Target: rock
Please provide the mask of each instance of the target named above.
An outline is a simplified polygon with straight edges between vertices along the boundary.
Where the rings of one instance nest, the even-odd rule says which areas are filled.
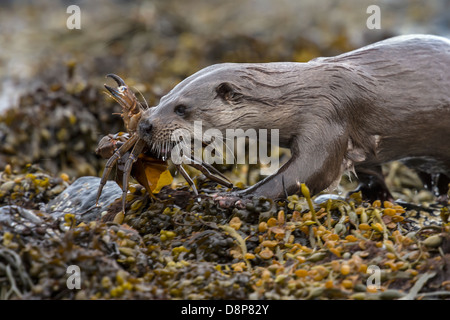
[[[26,209],[19,206],[13,205],[6,206],[0,207],[0,229],[5,228],[5,229],[10,228],[12,232],[20,233],[20,232],[24,225],[28,228],[34,227],[43,223],[42,219],[35,214],[32,210]]]
[[[37,225],[42,223],[42,219],[37,216],[32,210],[27,209],[14,205],[8,205],[10,206],[5,206],[0,208],[0,222],[9,220],[10,216],[16,213],[24,219]]]
[[[3,233],[3,240],[5,240],[4,233],[8,232],[19,237],[24,244],[31,239],[35,240],[47,238],[54,236],[57,231],[51,229],[51,219],[46,214],[36,210],[27,209],[16,205],[9,205],[0,207],[0,229]],[[5,241],[1,242],[5,246]]]
[[[313,199],[314,203],[319,204],[321,204],[327,202],[329,199],[334,200],[340,200],[344,201],[345,199],[345,198],[335,194],[323,194],[318,196]]]
[[[74,214],[77,220],[86,222],[96,220],[100,218],[103,212],[107,211],[108,206],[122,195],[122,191],[115,181],[108,181],[102,191],[99,201],[99,206],[95,208],[97,191],[100,183],[100,178],[91,176],[86,176],[78,179],[74,182],[47,205],[47,212],[56,218],[63,217],[66,213],[70,213]]]

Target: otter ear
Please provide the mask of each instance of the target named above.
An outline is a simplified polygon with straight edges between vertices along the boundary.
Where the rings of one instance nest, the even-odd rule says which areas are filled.
[[[226,101],[235,101],[242,96],[236,89],[235,91],[235,87],[229,83],[225,82],[219,84],[216,89],[217,96]]]

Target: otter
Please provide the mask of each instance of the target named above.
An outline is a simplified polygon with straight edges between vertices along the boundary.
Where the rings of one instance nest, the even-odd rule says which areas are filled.
[[[450,174],[450,39],[429,35],[408,35],[394,37],[333,57],[319,57],[306,63],[290,62],[250,63],[225,63],[209,66],[186,78],[160,99],[158,106],[145,110],[138,128],[138,134],[150,145],[169,146],[172,131],[181,128],[191,130],[193,121],[201,119],[204,129],[215,128],[225,133],[225,129],[278,129],[280,146],[290,148],[292,156],[276,173],[243,190],[236,192],[240,196],[250,195],[279,198],[299,192],[299,183],[305,183],[313,194],[337,186],[344,171],[354,171],[360,182],[359,190],[369,198],[392,198],[385,184],[381,169],[383,163],[398,160],[419,171],[427,183],[433,177],[440,177],[436,185],[442,194],[447,191]]]

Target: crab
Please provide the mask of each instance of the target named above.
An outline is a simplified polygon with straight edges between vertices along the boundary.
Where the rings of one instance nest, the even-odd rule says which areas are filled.
[[[141,104],[134,94],[120,77],[114,74],[108,74],[106,77],[112,78],[118,85],[117,89],[104,84],[113,99],[117,101],[122,107],[122,112],[121,114],[127,133],[120,132],[116,134],[109,134],[105,136],[100,140],[96,153],[107,160],[97,193],[96,204],[97,205],[103,189],[114,166],[116,166],[116,182],[122,187],[122,211],[125,215],[126,198],[130,176],[134,177],[147,191],[152,198],[157,199],[153,194],[153,189],[155,185],[151,181],[149,173],[154,170],[161,172],[165,171],[168,166],[166,159],[160,159],[157,155],[153,154],[145,141],[139,137],[137,130],[142,113],[148,107]],[[229,180],[214,167],[198,159],[191,155],[188,164],[200,171],[209,179],[229,188],[233,186]],[[175,164],[176,168],[188,183],[196,196],[198,191],[193,181],[181,164]]]

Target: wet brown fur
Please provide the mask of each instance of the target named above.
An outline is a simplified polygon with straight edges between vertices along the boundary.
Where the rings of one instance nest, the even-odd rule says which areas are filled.
[[[173,131],[179,127],[191,130],[193,121],[202,120],[204,129],[217,128],[225,135],[225,129],[279,129],[281,147],[290,147],[293,157],[274,174],[247,189],[242,193],[276,198],[285,196],[283,181],[288,195],[299,191],[298,183],[305,182],[314,193],[336,186],[344,170],[354,170],[361,180],[367,180],[369,176],[381,176],[381,164],[389,161],[400,160],[428,174],[440,173],[449,178],[450,171],[450,40],[441,37],[422,35],[412,35],[392,38],[334,57],[313,59],[307,63],[219,64],[205,68],[184,80],[162,99],[157,107],[148,109],[143,115],[138,133],[151,146],[167,144]],[[174,112],[179,105],[185,106],[185,115],[181,116]]]

